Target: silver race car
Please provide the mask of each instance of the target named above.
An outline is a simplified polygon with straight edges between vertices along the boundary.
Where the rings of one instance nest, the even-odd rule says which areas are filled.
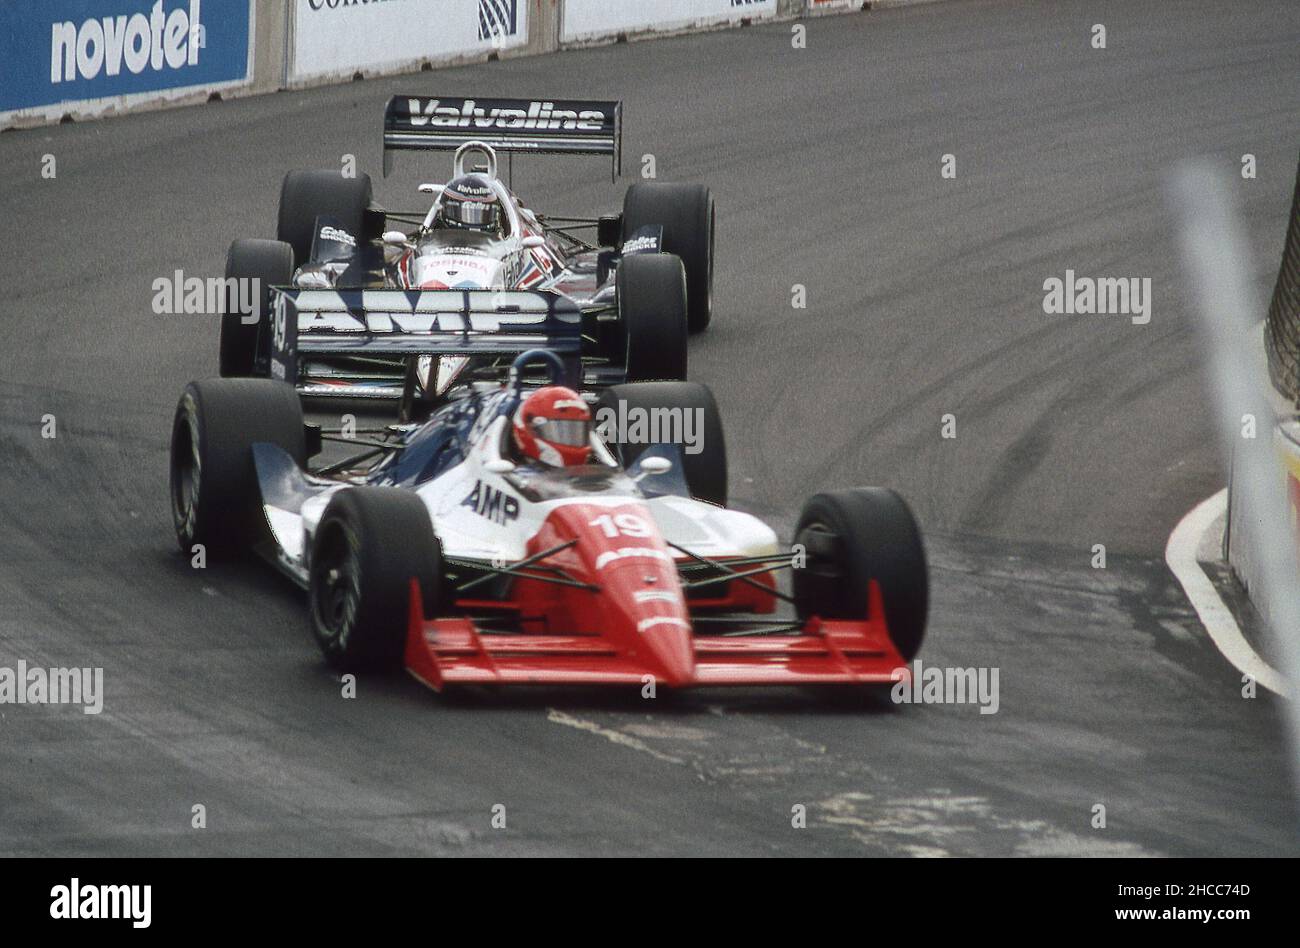
[[[396,97],[387,106],[384,129],[384,173],[401,151],[455,150],[451,180],[419,186],[432,200],[426,211],[393,213],[375,205],[369,175],[346,177],[334,171],[291,171],[282,183],[276,240],[235,240],[227,256],[226,281],[257,281],[257,292],[229,293],[220,337],[220,372],[225,377],[274,377],[294,383],[302,395],[404,398],[404,412],[435,404],[458,380],[499,379],[507,364],[493,355],[416,357],[401,352],[363,353],[353,344],[377,326],[407,328],[411,320],[449,331],[498,333],[503,327],[547,313],[578,317],[582,325],[580,361],[584,389],[632,381],[685,379],[687,372],[687,335],[707,328],[712,314],[715,209],[711,193],[703,185],[639,182],[628,187],[621,214],[592,219],[546,216],[526,207],[508,184],[514,153],[609,155],[616,176],[621,162],[621,103],[614,102]],[[291,378],[273,356],[281,291],[293,291],[299,355]]]

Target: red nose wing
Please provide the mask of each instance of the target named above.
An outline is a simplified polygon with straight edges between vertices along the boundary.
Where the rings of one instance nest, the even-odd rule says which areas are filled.
[[[629,657],[618,642],[605,635],[482,634],[465,618],[425,620],[418,585],[412,580],[410,618],[405,657],[407,668],[415,677],[437,691],[449,684],[604,684],[641,685],[649,681],[678,687],[714,685],[868,684],[907,680],[909,671],[887,634],[878,586],[873,582],[870,593],[876,621],[810,621],[801,635],[740,637],[694,636],[690,674],[675,678],[665,673],[659,656]]]

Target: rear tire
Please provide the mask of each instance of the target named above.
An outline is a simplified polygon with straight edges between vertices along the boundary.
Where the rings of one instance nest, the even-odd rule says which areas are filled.
[[[624,240],[643,226],[662,226],[664,231],[663,252],[680,256],[686,270],[688,293],[688,326],[691,333],[703,332],[711,321],[713,298],[714,248],[716,221],[715,203],[708,188],[704,185],[683,183],[639,182],[628,187],[623,204],[623,234]]]
[[[830,619],[867,619],[868,615],[868,581],[874,578],[880,586],[890,637],[904,660],[910,662],[920,649],[928,616],[928,571],[919,527],[907,503],[894,491],[881,488],[856,488],[817,494],[807,501],[798,522],[795,543],[804,545],[809,559],[804,567],[792,571],[797,613],[802,620],[814,615]]]
[[[254,374],[260,332],[271,311],[272,286],[286,286],[291,283],[294,271],[294,254],[290,245],[279,241],[245,239],[234,241],[229,248],[225,271],[226,279],[258,280],[259,295],[253,302],[253,312],[242,312],[230,293],[227,283],[221,319],[219,349],[219,369],[221,377],[248,377]],[[257,317],[251,322],[245,322],[247,316]]]
[[[437,616],[441,570],[441,550],[424,503],[416,493],[395,488],[361,487],[344,489],[333,496],[315,533],[309,575],[310,621],[312,633],[329,664],[340,671],[385,670],[401,667],[409,618],[409,582],[414,577],[420,584],[426,617]]]
[[[676,256],[665,254],[632,255],[621,262],[616,273],[616,295],[618,300],[621,354],[628,382],[658,380],[684,380],[687,376],[687,341],[686,282],[681,262]]]
[[[328,216],[337,219],[345,229],[359,240],[363,238],[364,215],[372,200],[373,192],[370,176],[362,172],[354,178],[346,178],[336,171],[326,170],[290,171],[282,182],[277,227],[277,239],[292,246],[295,260],[301,265],[308,263],[315,234],[315,223],[318,216]]]
[[[728,475],[725,439],[719,411],[711,391],[702,384],[690,382],[647,382],[611,386],[602,392],[596,404],[597,422],[603,409],[612,410],[619,418],[619,401],[624,402],[628,410],[635,409],[647,411],[659,408],[681,408],[685,412],[700,411],[703,423],[700,432],[700,452],[695,454],[682,453],[683,474],[694,498],[725,507],[727,499]],[[626,443],[615,438],[608,442],[612,451],[626,469],[651,445]]]
[[[174,527],[180,549],[188,555],[197,543],[216,553],[250,545],[260,538],[265,523],[251,445],[265,441],[284,449],[300,467],[306,461],[306,442],[301,405],[293,387],[282,382],[263,379],[214,379],[189,383],[180,399],[173,422],[170,468],[170,493]]]

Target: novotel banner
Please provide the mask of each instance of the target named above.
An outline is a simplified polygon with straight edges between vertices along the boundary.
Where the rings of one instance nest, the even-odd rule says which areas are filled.
[[[0,125],[22,115],[90,114],[157,98],[169,98],[200,90],[215,90],[250,81],[252,65],[252,0],[42,0],[38,2],[2,1],[0,10]]]
[[[561,9],[561,38],[563,42],[581,41],[640,31],[673,30],[703,25],[769,17],[777,12],[777,0],[635,0],[565,0]]]

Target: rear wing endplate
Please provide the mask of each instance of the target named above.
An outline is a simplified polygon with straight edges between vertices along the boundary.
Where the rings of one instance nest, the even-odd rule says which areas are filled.
[[[500,153],[609,155],[615,181],[622,172],[622,103],[617,101],[433,97],[401,95],[389,99],[384,119],[384,176],[391,172],[396,151],[452,151],[469,141],[481,141]]]

